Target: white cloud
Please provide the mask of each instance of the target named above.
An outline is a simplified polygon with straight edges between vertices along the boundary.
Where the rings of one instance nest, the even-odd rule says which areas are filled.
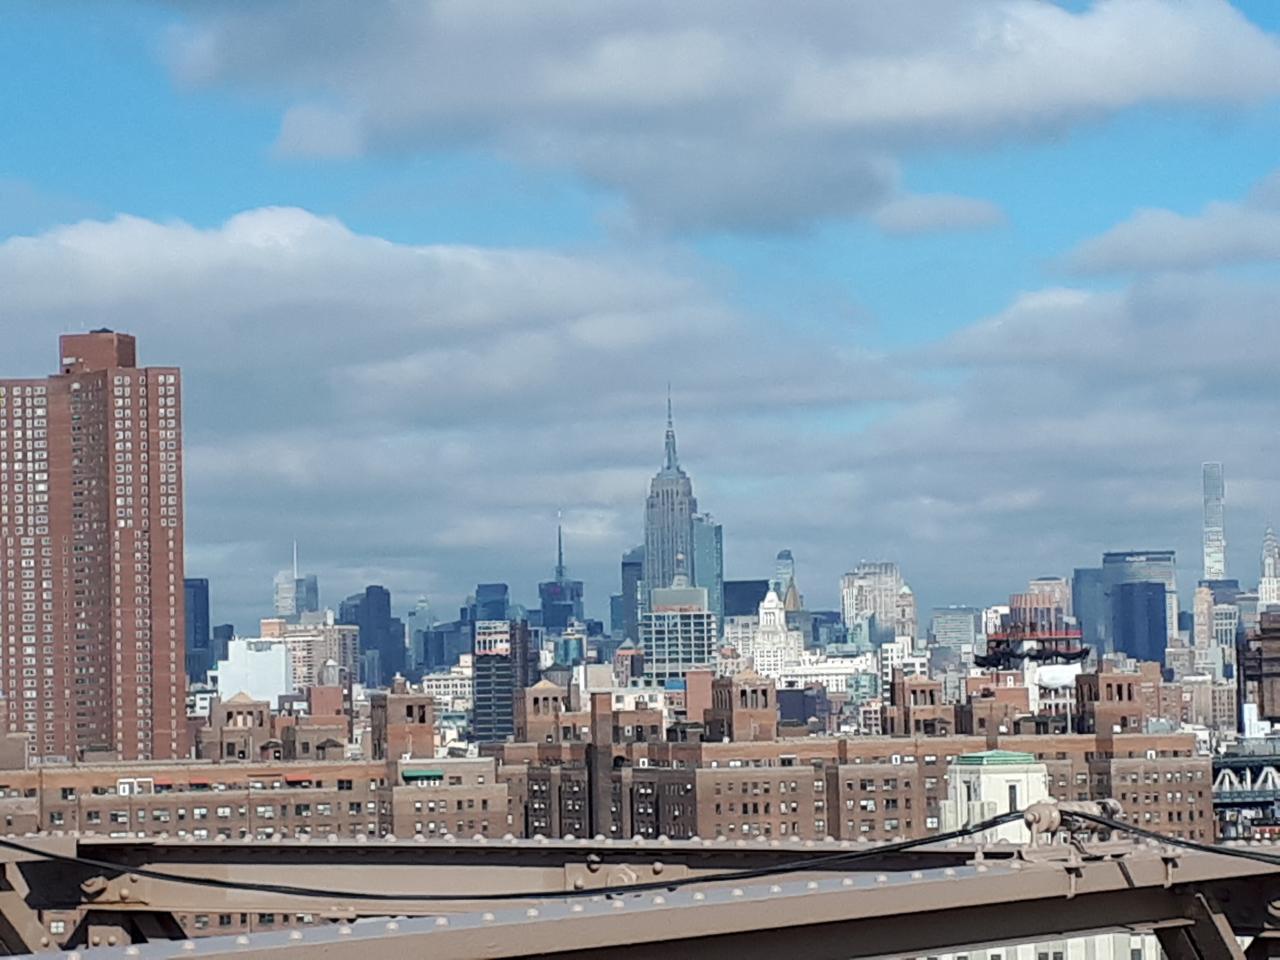
[[[780,230],[872,211],[895,196],[897,159],[913,149],[1033,135],[1137,105],[1154,103],[1245,104],[1280,92],[1280,47],[1223,0],[1102,0],[1080,13],[1032,0],[929,1],[911,4],[819,1],[797,6],[758,0],[690,4],[673,0],[630,0],[590,8],[560,0],[520,8],[493,0],[345,3],[334,0],[279,0],[248,6],[187,8],[192,19],[171,40],[174,74],[187,84],[245,86],[279,99],[285,110],[278,150],[327,157],[472,145],[496,149],[525,162],[566,168],[627,198],[638,222],[679,230]]]
[[[1129,219],[1078,245],[1064,260],[1069,270],[1081,274],[1194,270],[1234,264],[1280,260],[1280,209],[1241,203],[1214,202],[1208,205],[1197,215],[1189,216],[1162,209],[1141,209]]]
[[[108,222],[84,222],[0,243],[0,332],[8,345],[5,374],[41,375],[56,365],[56,333],[105,325],[137,334],[143,363],[175,363],[184,367],[189,527],[194,562],[244,611],[263,601],[284,546],[296,537],[332,590],[354,588],[365,575],[385,578],[401,595],[428,588],[453,601],[478,580],[504,576],[529,587],[543,575],[556,509],[575,515],[572,562],[595,575],[598,599],[619,553],[637,536],[637,499],[660,456],[665,383],[673,380],[682,440],[706,450],[801,415],[838,417],[907,395],[907,380],[875,355],[779,331],[730,309],[667,259],[562,254],[545,250],[403,245],[354,232],[338,221],[288,207],[245,211],[213,229],[122,216]],[[495,571],[494,536],[506,547]]]
[[[640,539],[644,487],[660,459],[664,382],[674,380],[680,448],[702,505],[725,523],[729,575],[760,575],[783,545],[800,557],[802,587],[815,605],[833,604],[838,574],[862,556],[900,559],[924,602],[991,602],[1032,574],[1064,572],[1110,548],[1173,546],[1194,563],[1199,461],[1220,458],[1228,463],[1232,559],[1247,580],[1258,529],[1280,500],[1280,484],[1264,451],[1275,442],[1280,403],[1272,388],[1280,331],[1272,321],[1276,284],[1213,276],[1163,277],[1104,292],[1059,287],[1028,292],[1002,311],[926,349],[878,355],[805,335],[773,319],[741,316],[670,263],[525,250],[400,245],[297,209],[249,210],[212,230],[129,218],[82,224],[0,244],[0,333],[8,347],[5,374],[40,374],[55,367],[55,333],[105,324],[139,335],[143,361],[184,367],[190,572],[213,579],[215,609],[244,623],[267,606],[271,576],[296,536],[331,602],[366,582],[385,581],[401,605],[424,591],[446,612],[479,580],[506,579],[525,603],[553,563],[555,513],[566,509],[571,571],[586,578],[596,612],[617,585],[617,556]]]
[[[875,210],[872,217],[878,227],[888,233],[905,235],[946,231],[984,229],[1005,223],[1003,211],[996,205],[980,199],[944,194],[918,194],[900,197],[890,201]]]

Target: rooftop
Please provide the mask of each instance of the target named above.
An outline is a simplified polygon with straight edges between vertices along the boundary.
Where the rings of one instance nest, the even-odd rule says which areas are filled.
[[[1033,754],[1025,752],[996,749],[972,754],[962,755],[956,758],[955,763],[964,766],[990,766],[1031,764],[1037,761]]]

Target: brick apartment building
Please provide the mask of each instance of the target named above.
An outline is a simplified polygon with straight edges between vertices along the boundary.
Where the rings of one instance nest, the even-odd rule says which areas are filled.
[[[484,757],[436,759],[420,746],[430,742],[430,705],[419,692],[384,693],[370,760],[343,759],[327,729],[332,716],[272,718],[264,705],[242,697],[216,704],[197,740],[209,749],[210,760],[26,766],[25,731],[0,736],[0,808],[6,832],[67,830],[119,835],[177,835],[200,839],[295,836],[633,836],[887,840],[928,835],[938,829],[953,760],[994,747],[1028,753],[1047,766],[1052,796],[1068,800],[1116,797],[1130,818],[1153,829],[1200,840],[1214,837],[1210,760],[1197,754],[1193,735],[1127,733],[772,738],[758,716],[771,685],[753,675],[713,686],[710,726],[736,732],[716,741],[653,739],[649,723],[629,723],[613,709],[611,694],[596,694],[571,723],[556,715],[569,701],[549,684],[528,690],[541,740],[486,745]]]
[[[9,728],[28,731],[31,754],[51,760],[69,760],[97,754],[126,759],[161,759],[186,756],[181,405],[181,375],[175,367],[137,367],[135,339],[127,335],[104,330],[61,337],[58,372],[43,379],[0,379],[0,657]]]

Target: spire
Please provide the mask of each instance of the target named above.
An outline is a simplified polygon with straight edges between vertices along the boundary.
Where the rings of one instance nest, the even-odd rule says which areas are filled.
[[[296,538],[293,542],[293,577],[295,581],[298,579],[298,550]]]
[[[678,470],[678,460],[672,410],[671,390],[670,383],[668,383],[667,402],[667,419],[665,439],[665,462],[664,466],[666,470]]]
[[[563,582],[566,578],[566,569],[564,561],[563,535],[562,528],[562,515],[559,510],[557,513],[557,561],[555,574],[557,582]]]

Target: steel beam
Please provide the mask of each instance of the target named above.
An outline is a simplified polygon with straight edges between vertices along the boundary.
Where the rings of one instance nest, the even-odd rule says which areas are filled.
[[[686,887],[664,893],[552,902],[503,911],[337,925],[239,938],[215,938],[184,944],[148,944],[131,953],[102,951],[101,958],[237,957],[241,960],[365,960],[369,955],[430,956],[435,960],[534,957],[581,960],[607,952],[624,960],[655,960],[695,954],[702,960],[771,960],[781,951],[801,953],[812,960],[853,960],[890,955],[920,955],[988,944],[1023,942],[1118,930],[1149,930],[1173,944],[1170,930],[1186,934],[1173,948],[1205,960],[1241,960],[1234,935],[1260,932],[1241,928],[1255,913],[1232,906],[1265,903],[1280,895],[1280,868],[1208,854],[1189,854],[1174,861],[1156,850],[1140,849],[1125,857],[1056,861],[986,863],[900,874],[854,874],[734,886]]]

